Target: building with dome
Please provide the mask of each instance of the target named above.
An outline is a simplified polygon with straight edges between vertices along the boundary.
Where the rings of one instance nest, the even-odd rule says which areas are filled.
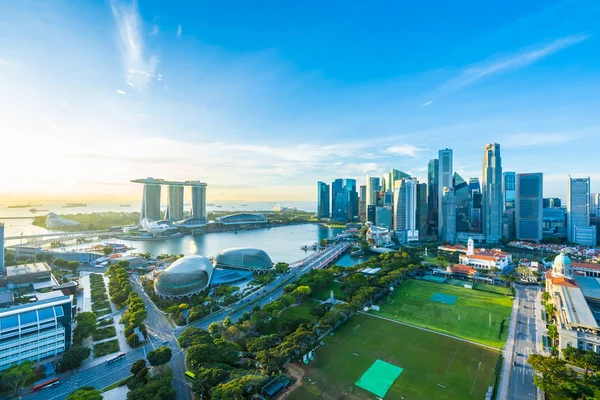
[[[154,287],[155,291],[160,297],[170,299],[188,297],[198,294],[209,287],[214,269],[210,260],[202,256],[194,255],[184,257],[177,260],[164,270],[157,275],[154,281]]]
[[[555,259],[551,270],[546,273],[546,290],[550,295],[550,300],[557,311],[555,316],[558,333],[558,348],[575,347],[581,350],[586,350],[600,353],[600,327],[596,316],[600,316],[600,284],[597,279],[575,269],[573,264],[565,253],[561,252]]]
[[[229,268],[253,271],[254,272],[265,272],[271,270],[273,267],[273,262],[266,252],[262,250],[253,248],[232,248],[221,251],[214,259],[215,266],[222,268]]]

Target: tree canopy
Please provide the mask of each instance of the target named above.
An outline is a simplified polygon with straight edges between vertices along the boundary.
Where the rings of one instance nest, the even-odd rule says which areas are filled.
[[[147,354],[147,358],[151,366],[156,366],[168,363],[170,361],[172,354],[171,348],[167,346],[162,347],[158,348],[151,351]]]
[[[102,400],[103,397],[100,391],[95,389],[93,386],[85,386],[76,390],[69,395],[65,400]]]
[[[31,361],[27,361],[20,364],[13,364],[7,369],[2,372],[0,379],[3,385],[10,387],[16,394],[20,390],[25,383],[34,379],[34,363]]]

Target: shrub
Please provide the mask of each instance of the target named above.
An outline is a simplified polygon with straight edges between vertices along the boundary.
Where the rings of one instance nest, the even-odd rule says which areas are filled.
[[[106,342],[105,342],[94,345],[93,354],[94,352],[94,357],[99,357],[117,352],[120,350],[118,340],[114,340]]]
[[[97,329],[95,333],[92,336],[94,341],[97,341],[113,337],[117,336],[116,335],[116,330],[114,326],[110,326],[110,327],[103,328],[101,329]]]

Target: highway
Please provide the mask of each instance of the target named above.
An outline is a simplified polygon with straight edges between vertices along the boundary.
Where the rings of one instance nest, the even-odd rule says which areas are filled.
[[[529,355],[536,352],[536,319],[534,311],[539,288],[536,286],[527,286],[515,285],[515,289],[519,291],[518,302],[517,324],[514,339],[514,349],[513,364],[511,367],[509,386],[509,399],[514,400],[532,400],[537,398],[537,388],[533,382],[534,372],[530,365],[526,362]]]

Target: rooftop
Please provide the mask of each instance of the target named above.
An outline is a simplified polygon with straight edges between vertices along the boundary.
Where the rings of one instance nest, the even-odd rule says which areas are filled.
[[[600,300],[600,279],[591,277],[579,276],[575,276],[574,278],[578,286],[579,286],[585,297]]]
[[[470,275],[474,275],[477,271],[472,267],[467,265],[461,264],[454,264],[456,265],[447,267],[448,271],[454,273],[461,273]]]
[[[131,182],[135,183],[152,184],[161,185],[184,186],[202,186],[206,187],[208,184],[198,181],[169,181],[162,179],[157,179],[150,177],[146,178],[138,179],[132,179]]]
[[[566,316],[568,322],[573,325],[576,325],[588,328],[598,328],[598,325],[594,316],[582,292],[578,287],[564,286],[558,286],[564,303],[564,309]]]
[[[51,270],[47,263],[43,262],[39,262],[41,263],[23,264],[24,265],[8,266],[6,267],[6,271],[7,277],[21,276],[22,275],[37,273],[45,273],[43,272],[51,273]]]

